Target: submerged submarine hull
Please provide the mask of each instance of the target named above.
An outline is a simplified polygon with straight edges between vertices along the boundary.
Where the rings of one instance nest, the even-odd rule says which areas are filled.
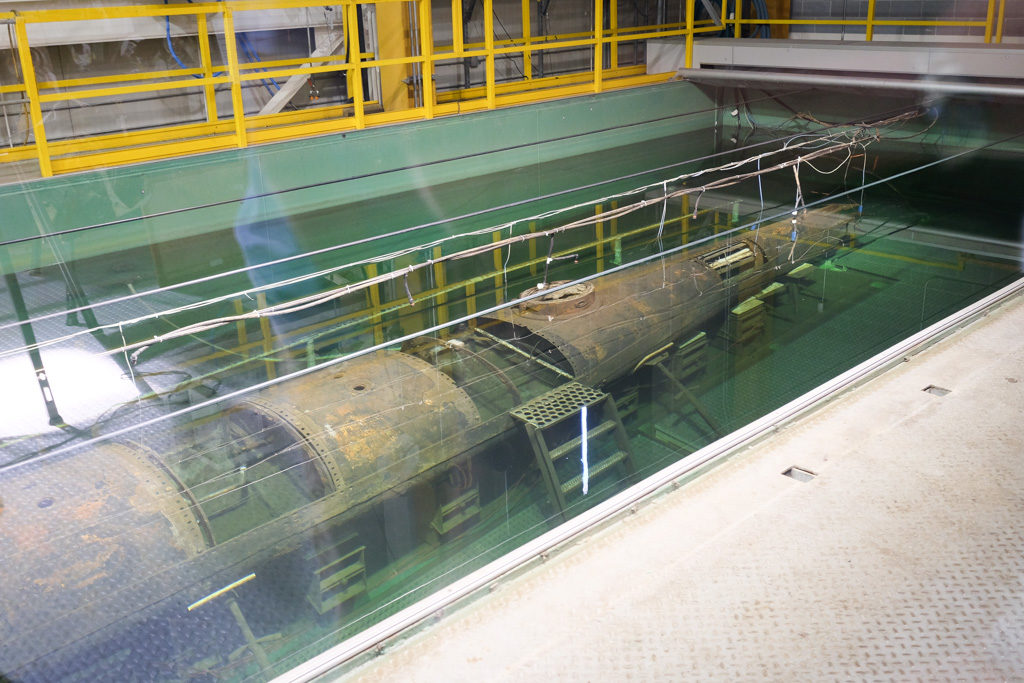
[[[570,379],[597,387],[630,373],[651,352],[699,330],[731,302],[754,293],[777,276],[838,246],[851,218],[839,210],[816,210],[715,246],[678,253],[547,294],[537,288],[538,297],[502,311],[448,338],[366,355],[284,381],[233,405],[221,418],[226,436],[217,445],[198,447],[186,457],[162,455],[137,444],[106,444],[59,458],[43,460],[0,473],[0,673],[18,678],[41,661],[150,617],[158,608],[191,619],[190,606],[223,586],[308,543],[311,530],[340,524],[383,497],[402,493],[419,482],[435,479],[514,427],[509,410]]]

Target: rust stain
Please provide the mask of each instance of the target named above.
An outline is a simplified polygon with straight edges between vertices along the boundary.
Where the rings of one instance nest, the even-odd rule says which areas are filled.
[[[77,589],[88,586],[106,577],[107,573],[103,570],[113,556],[122,549],[114,540],[87,534],[81,537],[89,548],[95,548],[94,556],[75,563],[64,565],[59,573],[43,578],[34,579],[33,583],[46,591],[64,589],[69,587]]]
[[[29,551],[37,549],[40,545],[44,544],[48,535],[48,527],[44,525],[23,524],[10,528],[5,535],[13,540],[18,551]]]
[[[70,516],[74,519],[82,521],[87,521],[97,516],[99,512],[105,505],[109,496],[104,496],[90,499],[70,509]]]

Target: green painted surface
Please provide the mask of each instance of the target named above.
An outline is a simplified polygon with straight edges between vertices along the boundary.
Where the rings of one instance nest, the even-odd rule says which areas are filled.
[[[621,410],[640,476],[648,475],[715,439],[708,416],[726,432],[740,427],[912,333],[1020,276],[1019,242],[1020,199],[991,185],[985,195],[969,196],[991,170],[991,160],[977,157],[868,190],[855,243],[778,281],[775,296],[756,306],[765,312],[758,333],[738,342],[728,313],[738,302],[723,303],[699,335],[701,352],[688,348],[675,370],[701,407],[653,372],[629,372],[604,388],[623,404]],[[87,642],[63,641],[50,630],[55,656],[35,660],[10,677],[84,681],[112,675],[124,680],[261,679],[282,672],[441,588],[557,524],[555,511],[522,430],[510,429],[454,468],[371,503],[303,535],[291,551],[260,560],[255,579],[237,592],[239,604],[257,637],[282,634],[265,642],[274,670],[260,672],[223,601],[189,614],[176,593]],[[9,420],[2,456],[48,455],[56,443],[90,453],[88,439],[123,428],[124,441],[144,443],[182,471],[195,473],[198,493],[218,491],[234,481],[212,473],[242,474],[230,458],[213,457],[232,435],[220,433],[214,405],[188,417],[177,412],[212,395],[229,407],[233,391],[264,380],[267,366],[284,372],[304,361],[326,363],[350,348],[335,340],[335,328],[303,335],[286,319],[269,360],[236,353],[238,331],[235,322],[168,343],[154,342],[130,367],[158,393],[134,399],[103,397],[104,383],[88,387],[89,404],[76,404],[74,386],[56,389],[58,405],[81,436]],[[422,244],[427,234],[452,234],[518,215],[528,215],[680,173],[682,167],[655,173],[647,169],[705,155],[715,142],[704,128],[518,166],[390,193],[385,199],[347,199],[289,216],[290,233],[301,251],[442,218],[451,222],[300,263],[301,271],[342,261],[359,252]],[[247,262],[238,244],[237,205],[228,225],[182,241],[159,232],[145,235],[153,244],[90,258],[65,253],[71,275],[82,284],[102,321],[123,321],[152,309],[197,305],[186,314],[165,315],[159,331],[233,312],[231,306],[199,308],[197,303],[230,290],[231,283],[215,281],[125,301],[129,289],[143,291]],[[643,227],[643,234],[623,239],[617,255],[625,263],[756,220],[763,195],[770,214],[788,210],[794,200],[793,176],[785,173],[703,197],[700,215],[683,225],[681,202],[646,207],[618,220],[619,235]],[[366,590],[332,613],[316,614],[307,603],[312,574],[331,559],[323,549],[354,534],[365,548]],[[270,461],[253,463],[253,487],[228,492],[208,509],[222,534],[231,535],[241,527],[285,512],[288,481],[262,476]],[[76,317],[69,314],[64,269],[50,267],[18,275],[41,339],[59,339],[82,329]],[[557,249],[580,252],[578,261],[563,259],[552,267],[551,280],[579,277],[607,270],[614,251],[606,247],[601,261],[591,243],[595,230],[559,237]],[[77,351],[107,362],[109,348],[152,334],[150,327],[113,324],[103,340],[83,335],[46,351],[48,364],[58,351]],[[429,526],[438,508],[470,488],[476,488],[481,512],[462,529],[442,536]],[[872,148],[872,175],[906,169],[931,160],[936,152],[924,144],[910,157],[902,146]],[[813,200],[859,184],[856,160],[848,173],[804,174],[804,191]],[[404,309],[385,319],[385,338],[396,339],[399,323],[416,317],[420,329],[437,319],[429,299],[405,308],[400,283],[384,295],[397,296]],[[640,176],[455,221],[459,214],[637,171]],[[448,282],[483,273],[488,277],[478,289],[481,305],[492,302],[492,254],[450,266]],[[569,502],[572,515],[636,481],[612,469],[588,493]],[[526,244],[506,252],[511,294],[538,282],[540,275],[515,266],[531,258]],[[234,566],[201,578],[197,594],[239,579]],[[27,385],[8,382],[8,391],[28,405],[39,396],[30,370]],[[9,307],[4,312],[6,350],[19,348],[22,342]],[[282,347],[298,336],[304,358],[287,358]],[[1021,178],[1019,165],[999,167],[1010,184]],[[613,446],[596,440],[590,446],[594,461]],[[248,340],[260,339],[259,321],[249,321]],[[452,293],[449,321],[465,307]],[[365,343],[372,320],[356,321]],[[297,387],[293,401],[300,410],[308,397]],[[278,214],[257,203],[253,216]],[[106,385],[128,373],[115,366]],[[965,247],[949,248],[952,238],[967,238]],[[662,215],[668,215],[665,232],[655,238]],[[656,187],[631,199],[651,198],[661,190]],[[56,363],[47,369],[56,381],[62,370]],[[5,378],[25,375],[9,364]],[[405,266],[391,258],[380,269]],[[322,315],[330,320],[346,311],[330,310]],[[417,295],[429,282],[412,282]],[[413,257],[431,258],[427,247]],[[137,427],[151,417],[161,423]],[[587,204],[571,216],[594,210]]]
[[[534,166],[664,137],[706,129],[714,123],[706,94],[687,84],[671,83],[602,94],[320,137],[127,167],[39,180],[0,188],[0,236],[6,241],[120,221],[117,225],[62,237],[61,244],[79,258],[222,230],[236,225],[240,199],[260,195],[275,195],[246,211],[265,219],[287,216],[292,220],[411,191],[426,192],[436,186]],[[544,187],[507,183],[517,191],[505,194],[508,201],[531,198],[534,193],[575,186],[578,176],[540,179]],[[15,250],[17,269],[45,265],[51,256],[39,249]],[[461,200],[467,211],[493,205],[493,199],[478,192]],[[352,230],[351,220],[335,224],[334,243],[345,238]]]

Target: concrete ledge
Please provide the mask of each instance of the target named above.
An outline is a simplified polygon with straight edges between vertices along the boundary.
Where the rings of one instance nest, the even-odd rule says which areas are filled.
[[[1024,300],[1019,295],[980,320],[757,445],[702,478],[604,530],[401,645],[349,676],[348,680],[461,681],[490,680],[715,680],[932,679],[1015,680],[1024,675],[1024,526],[1019,511],[1024,508],[1024,366]],[[783,476],[794,465],[812,477]]]
[[[721,66],[745,68],[854,71],[860,74],[880,73],[940,77],[1023,79],[1024,75],[1024,47],[1012,45],[965,45],[961,43],[913,43],[887,42],[853,43],[823,40],[759,40],[722,38],[695,41],[693,68]],[[648,71],[652,73],[673,72],[684,66],[685,44],[680,38],[648,41]]]

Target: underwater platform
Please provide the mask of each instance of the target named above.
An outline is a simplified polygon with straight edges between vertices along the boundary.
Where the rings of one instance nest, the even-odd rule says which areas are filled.
[[[1024,298],[1017,292],[933,345],[907,353],[888,369],[721,462],[714,469],[540,560],[526,573],[493,584],[490,591],[460,611],[435,615],[434,623],[406,640],[389,644],[342,680],[464,681],[475,680],[812,680],[835,679],[1017,680],[1024,675],[1024,341]]]

